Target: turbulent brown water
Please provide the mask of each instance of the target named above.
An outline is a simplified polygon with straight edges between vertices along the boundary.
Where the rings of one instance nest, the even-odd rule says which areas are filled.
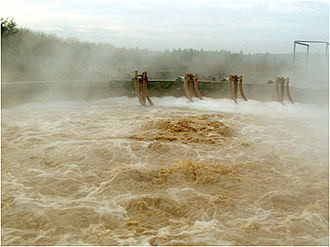
[[[321,115],[315,115],[314,105],[284,105],[253,102],[248,103],[240,102],[242,111],[236,110],[237,105],[221,100],[203,103],[181,103],[187,99],[155,99],[156,107],[139,107],[136,99],[120,98],[106,101],[32,104],[2,110],[2,245],[329,245],[328,144],[328,125]],[[211,105],[218,107],[219,111],[204,111],[203,107],[212,109]]]

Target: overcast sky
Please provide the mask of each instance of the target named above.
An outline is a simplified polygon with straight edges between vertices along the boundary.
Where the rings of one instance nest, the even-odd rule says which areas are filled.
[[[329,40],[329,1],[242,1],[182,0],[168,1],[146,0],[139,1],[125,0],[96,0],[92,1],[82,0],[77,1],[63,0],[25,0],[0,0],[0,16],[14,18],[19,27],[25,27],[37,31],[55,34],[62,37],[74,37],[87,41],[110,43],[118,47],[132,47],[147,48],[153,50],[161,50],[177,48],[189,48],[209,50],[219,50],[223,49],[235,52],[254,53],[264,52],[279,53],[292,53],[294,40]],[[322,46],[314,45],[311,50],[324,50]]]

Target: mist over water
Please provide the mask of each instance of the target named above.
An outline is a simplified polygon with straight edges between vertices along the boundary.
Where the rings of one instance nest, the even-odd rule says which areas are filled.
[[[63,31],[66,35],[85,34],[79,37],[93,35],[93,41],[103,37],[109,42],[122,39],[121,45],[141,44],[145,47],[164,47],[163,51],[135,48],[119,48],[111,44],[86,42],[73,38],[66,39],[17,27],[13,20],[1,19],[1,80],[2,84],[1,151],[1,244],[13,246],[60,245],[107,245],[264,245],[329,245],[329,64],[328,47],[299,46],[293,62],[292,42],[302,34],[316,40],[328,37],[328,4],[320,3],[238,3],[210,1],[196,2],[137,3],[121,1],[94,1],[92,7],[85,1],[72,3],[60,1],[42,4],[32,1],[27,5],[9,1],[0,5],[10,14],[16,13],[22,24],[43,30]],[[156,82],[150,87],[151,97],[155,105],[143,107],[134,95],[133,72],[148,72],[148,78]],[[198,74],[204,100],[195,99],[191,102],[184,95],[183,86],[177,78],[186,73]],[[231,75],[242,75],[244,88],[249,101],[238,100],[238,105],[230,99],[226,79]],[[278,77],[290,78],[290,89],[296,103],[277,103],[274,82]],[[265,51],[283,49],[286,53],[273,54]],[[247,54],[244,47],[264,53]],[[227,47],[235,47],[236,52],[229,51]],[[219,50],[204,50],[208,46]],[[311,55],[306,58],[307,48]]]
[[[328,107],[309,104],[280,104],[275,102],[241,101],[237,105],[228,99],[215,99],[206,97],[204,101],[195,98],[191,104],[185,97],[151,97],[156,106],[141,107],[136,98],[112,97],[88,102],[84,101],[32,103],[2,110],[2,245],[329,245],[328,174]]]
[[[95,80],[132,79],[134,70],[147,71],[150,78],[175,79],[185,73],[193,73],[198,74],[200,79],[207,80],[219,80],[234,73],[244,74],[244,81],[251,83],[265,83],[269,80],[273,80],[277,76],[284,76],[292,71],[292,54],[273,54],[269,53],[253,54],[234,53],[226,49],[217,50],[175,49],[162,51],[154,51],[146,49],[132,48],[119,48],[110,44],[85,42],[75,39],[63,39],[56,36],[39,33],[26,29],[20,29],[17,33],[2,37],[2,82],[11,82],[48,81],[79,80]]]

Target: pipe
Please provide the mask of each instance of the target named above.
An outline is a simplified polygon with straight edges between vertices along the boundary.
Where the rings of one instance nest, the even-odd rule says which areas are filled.
[[[283,105],[284,95],[284,82],[285,84],[284,78],[281,78],[281,102]]]
[[[289,78],[287,78],[286,81],[286,89],[287,95],[290,101],[294,104],[295,103],[291,96],[289,88]]]
[[[275,87],[277,99],[278,102],[282,102],[280,101],[279,88],[279,79],[277,76],[276,80]]]
[[[238,103],[234,96],[233,91],[232,85],[233,75],[230,75],[229,80],[229,92],[230,90],[231,99],[236,103]]]
[[[147,87],[146,72],[143,72],[141,76],[142,78],[142,95],[143,105],[146,105],[146,101]]]
[[[192,102],[193,102],[192,98],[189,92],[189,88],[188,81],[187,77],[188,77],[186,73],[184,76],[184,86],[186,97]]]
[[[145,97],[148,101],[150,105],[154,105],[153,102],[152,102],[148,92],[147,85],[148,87],[148,81],[147,72],[144,72],[144,76],[143,81],[145,93],[144,92]]]
[[[141,97],[140,93],[141,89],[138,81],[138,71],[135,71],[134,78],[135,91],[141,105],[142,104],[143,105],[142,95]]]
[[[243,91],[242,82],[243,78],[244,77],[240,76],[239,81],[239,87],[242,98],[246,101],[248,101],[248,100],[245,95]]]
[[[193,82],[191,77],[189,77],[188,82],[189,92],[191,99],[193,96]]]
[[[196,96],[202,100],[203,100],[203,99],[199,91],[198,86],[198,75],[194,75],[194,85]]]
[[[238,97],[238,82],[237,78],[238,80],[237,76],[235,76],[234,81],[234,96],[236,101]]]

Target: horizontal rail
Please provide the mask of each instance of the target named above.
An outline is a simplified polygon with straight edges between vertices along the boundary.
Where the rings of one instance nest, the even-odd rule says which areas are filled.
[[[329,44],[329,42],[325,41],[310,41],[296,40],[295,43],[301,42],[308,43],[320,43]]]
[[[52,81],[35,81],[11,82],[3,82],[0,84],[4,85],[21,84],[26,84],[43,83],[47,84],[56,83],[87,83],[92,82],[90,83],[105,82],[126,82],[131,81],[130,79],[124,80],[119,79],[117,80],[70,80]]]
[[[116,80],[77,80],[45,81],[37,81],[15,82],[1,82],[1,86],[8,87],[6,86],[12,87],[10,86],[21,85],[41,84],[48,85],[54,85],[58,84],[71,86],[69,85],[72,83],[76,85],[74,86],[79,86],[79,83],[101,83],[114,84],[118,83],[119,84],[123,83],[124,84],[128,84],[132,83],[133,86],[133,80],[129,79],[121,80],[123,79],[118,79]],[[229,82],[225,79],[219,81],[201,80],[197,81],[202,84],[204,83],[207,84],[216,84],[221,85],[226,84]],[[177,80],[155,79],[150,79],[149,82],[154,83],[158,83],[156,82],[163,83],[172,83],[176,84],[181,82],[181,81]],[[265,83],[245,82],[244,85],[259,86],[263,86],[268,84]],[[297,88],[301,88],[297,83],[293,83],[295,84],[290,86],[290,87]],[[305,68],[303,67],[297,66],[297,68]],[[183,81],[182,81],[182,85],[183,85]]]
[[[114,79],[112,80],[71,80],[51,81],[37,81],[9,82],[2,82],[3,85],[16,84],[21,84],[40,83],[79,83],[79,82],[83,83],[86,82],[84,83],[92,82],[90,83],[105,82],[129,82],[133,80],[131,79]],[[181,80],[165,79],[150,79],[147,81],[152,82],[176,82]],[[224,80],[219,81],[207,80],[199,80],[199,82],[212,83],[225,83],[228,81]]]

